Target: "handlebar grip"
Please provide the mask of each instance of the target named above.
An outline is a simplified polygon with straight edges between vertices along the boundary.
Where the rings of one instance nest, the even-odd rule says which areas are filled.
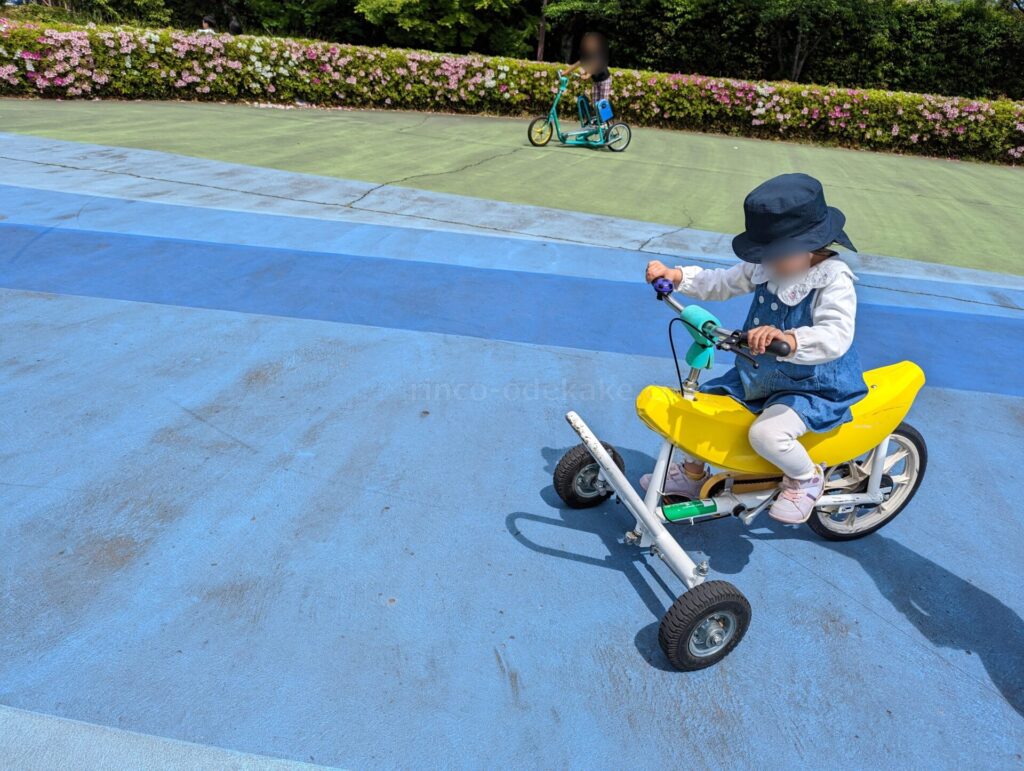
[[[777,339],[772,341],[766,348],[766,353],[782,357],[789,356],[792,351],[790,346],[787,342]],[[739,344],[746,348],[749,348],[747,336],[746,332],[739,334],[738,340]]]

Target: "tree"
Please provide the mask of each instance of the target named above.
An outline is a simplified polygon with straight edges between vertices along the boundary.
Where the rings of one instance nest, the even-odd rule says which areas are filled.
[[[858,0],[767,0],[761,4],[759,19],[772,38],[777,52],[779,77],[798,82],[810,56],[828,42],[832,35],[856,20]]]
[[[355,8],[368,21],[380,29],[389,42],[398,45],[456,52],[484,49],[492,39],[497,39],[502,47],[511,46],[517,50],[499,52],[511,55],[522,55],[528,38],[532,38],[535,27],[535,16],[529,11],[538,3],[521,3],[514,0],[358,0]]]
[[[546,15],[548,0],[542,0],[538,25],[536,57],[537,61],[544,61],[545,46],[546,24],[547,20]]]

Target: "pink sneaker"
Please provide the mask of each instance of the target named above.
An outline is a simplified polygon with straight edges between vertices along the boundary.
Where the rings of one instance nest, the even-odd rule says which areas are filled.
[[[668,476],[662,494],[667,495],[678,496],[693,499],[699,498],[702,486],[710,476],[709,469],[705,466],[699,478],[694,479],[685,469],[683,463],[671,463],[668,469]],[[652,474],[646,474],[640,478],[640,485],[646,492],[652,479]]]
[[[783,477],[782,489],[769,510],[769,515],[777,521],[788,524],[799,524],[807,521],[814,509],[816,502],[823,493],[824,482],[822,469],[818,467],[813,477],[807,480],[795,480],[788,477]]]

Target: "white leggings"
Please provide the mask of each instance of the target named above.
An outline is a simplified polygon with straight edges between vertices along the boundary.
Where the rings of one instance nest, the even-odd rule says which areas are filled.
[[[759,455],[775,465],[787,476],[793,479],[806,480],[815,475],[816,468],[805,448],[796,440],[809,430],[800,416],[790,407],[780,404],[774,404],[765,409],[752,424],[747,437],[752,447]]]
[[[816,473],[816,467],[804,447],[796,440],[809,430],[799,415],[789,407],[781,404],[774,404],[765,409],[752,424],[748,434],[749,441],[753,449],[762,457],[778,467],[787,476],[793,479],[803,480],[810,479]]]

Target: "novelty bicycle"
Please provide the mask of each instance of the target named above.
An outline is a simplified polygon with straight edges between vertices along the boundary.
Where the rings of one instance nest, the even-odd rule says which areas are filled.
[[[757,360],[749,353],[745,333],[722,328],[718,318],[697,305],[682,306],[671,295],[674,286],[664,278],[653,282],[658,298],[671,307],[693,341],[684,358],[691,369],[684,382],[676,359],[679,390],[650,384],[636,398],[636,411],[641,420],[663,439],[649,486],[644,497],[625,478],[623,459],[611,445],[601,442],[575,411],[565,417],[583,443],[569,450],[557,464],[553,477],[555,491],[570,508],[589,508],[615,495],[635,518],[635,527],[625,534],[625,541],[659,556],[687,588],[664,614],[659,629],[659,643],[670,663],[680,670],[698,670],[718,662],[737,646],[750,624],[751,605],[735,586],[723,580],[704,581],[710,569],[706,560],[696,564],[677,541],[667,526],[694,525],[733,516],[747,525],[770,506],[779,491],[781,472],[753,450],[746,436],[756,415],[728,396],[701,393],[698,389],[699,372],[712,366],[716,349],[747,357],[756,368]],[[825,489],[807,523],[818,536],[838,542],[860,538],[878,530],[898,515],[914,496],[926,471],[927,449],[921,433],[903,421],[925,380],[923,371],[913,362],[906,361],[864,372],[868,394],[851,408],[853,420],[825,433],[808,433],[799,439],[814,461],[825,466]],[[676,449],[719,470],[704,483],[698,499],[690,500],[662,494]],[[785,356],[791,352],[787,343],[777,339],[768,346],[767,354]]]
[[[611,106],[607,99],[600,100],[592,109],[588,98],[581,94],[577,99],[577,110],[581,126],[579,130],[563,131],[558,116],[558,105],[568,86],[569,78],[560,74],[559,81],[559,88],[548,114],[534,119],[528,126],[528,138],[531,144],[538,147],[547,145],[553,136],[557,136],[558,140],[565,145],[596,147],[607,147],[610,151],[619,152],[624,151],[631,141],[631,129],[625,122],[610,123],[614,116]]]

